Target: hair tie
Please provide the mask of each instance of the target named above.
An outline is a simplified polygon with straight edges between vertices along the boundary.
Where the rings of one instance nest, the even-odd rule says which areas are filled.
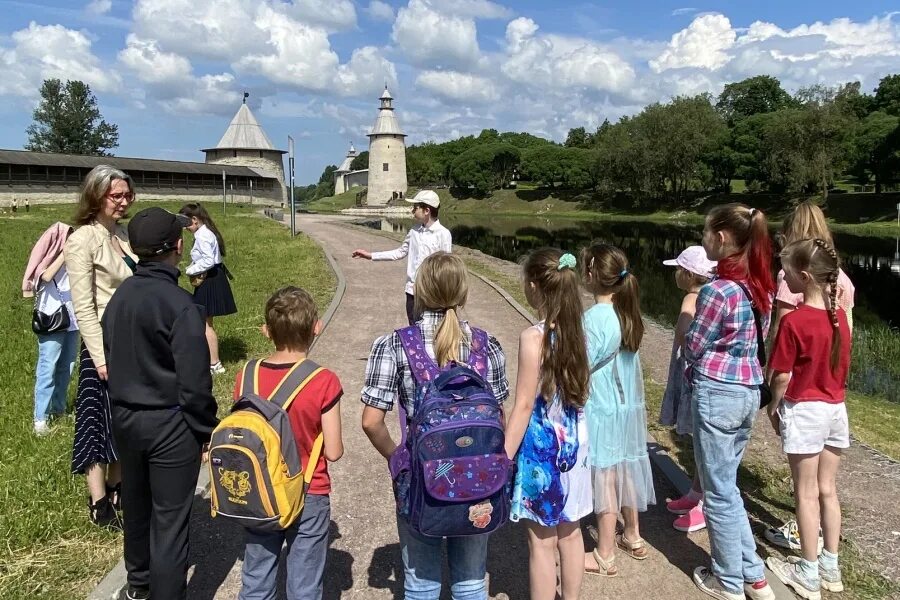
[[[565,253],[560,257],[558,262],[557,271],[561,271],[562,269],[567,268],[574,270],[576,266],[576,257],[569,253]]]
[[[752,219],[758,210],[754,208],[750,208],[749,217],[752,221]]]
[[[620,279],[624,279],[629,273],[628,268],[624,269],[620,272],[619,277]]]

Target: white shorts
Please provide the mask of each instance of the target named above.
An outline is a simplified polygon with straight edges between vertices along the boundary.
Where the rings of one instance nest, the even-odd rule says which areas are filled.
[[[835,448],[849,448],[850,440],[848,417],[845,403],[830,403],[819,401],[791,402],[786,400],[779,406],[780,428],[784,452],[790,454],[814,454],[822,452],[826,445]]]

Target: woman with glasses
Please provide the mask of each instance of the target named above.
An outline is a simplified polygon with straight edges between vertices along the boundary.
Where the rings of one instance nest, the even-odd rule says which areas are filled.
[[[78,388],[75,406],[75,430],[71,472],[86,475],[89,493],[88,506],[92,522],[103,527],[121,527],[117,512],[120,505],[120,474],[112,433],[110,409],[106,381],[108,377],[101,326],[101,318],[109,300],[121,283],[133,274],[137,260],[130,247],[126,229],[119,223],[134,200],[134,185],[129,175],[109,165],[99,165],[90,171],[83,184],[75,217],[76,230],[66,241],[64,252],[70,283],[72,299],[82,338]]]

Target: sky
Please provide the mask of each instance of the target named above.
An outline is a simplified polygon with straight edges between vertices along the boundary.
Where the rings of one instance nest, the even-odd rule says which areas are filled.
[[[501,131],[526,131],[562,142],[571,127],[595,128],[604,120],[637,113],[647,104],[704,92],[718,94],[726,83],[761,74],[776,75],[790,92],[809,84],[857,81],[870,93],[884,75],[900,72],[900,13],[896,1],[854,0],[803,2],[761,0],[706,3],[699,0],[555,0],[405,0],[0,0],[0,149],[22,149],[43,78],[85,80],[97,96],[103,117],[119,126],[117,155],[202,162],[200,149],[215,146],[248,91],[248,103],[277,148],[287,149],[287,135],[295,138],[297,184],[315,182],[327,164],[339,164],[351,141],[361,150],[368,148],[366,134],[377,116],[378,98],[387,83],[409,144],[452,139],[491,127]]]

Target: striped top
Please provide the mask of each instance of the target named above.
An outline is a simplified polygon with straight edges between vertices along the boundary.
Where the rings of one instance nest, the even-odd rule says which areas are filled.
[[[690,369],[717,381],[747,385],[760,385],[764,379],[763,371],[757,356],[758,348],[756,327],[751,305],[740,286],[731,280],[718,279],[702,287],[697,301],[695,318],[685,337],[685,357]],[[770,314],[762,314],[763,336],[767,336],[770,320]]]

